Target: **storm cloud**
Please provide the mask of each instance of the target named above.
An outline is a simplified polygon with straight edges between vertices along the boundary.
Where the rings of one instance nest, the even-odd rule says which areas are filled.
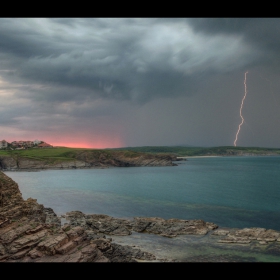
[[[110,18],[3,18],[0,21],[0,138],[13,141],[15,136],[25,138],[43,138],[52,143],[56,134],[60,132],[61,143],[67,141],[74,131],[78,131],[79,137],[75,134],[75,141],[95,147],[93,139],[97,138],[111,146],[109,139],[120,139],[113,145],[130,146],[155,145],[175,145],[184,144],[209,146],[232,145],[240,119],[239,112],[240,102],[244,93],[244,73],[248,70],[248,101],[246,112],[244,107],[245,123],[240,135],[240,146],[279,146],[280,134],[272,129],[279,125],[279,114],[277,108],[279,104],[279,81],[280,67],[279,60],[280,34],[279,19],[274,18]]]

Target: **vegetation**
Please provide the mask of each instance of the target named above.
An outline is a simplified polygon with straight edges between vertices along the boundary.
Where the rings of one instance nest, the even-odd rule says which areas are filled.
[[[221,155],[239,155],[243,154],[254,155],[260,155],[271,154],[280,155],[280,149],[276,148],[247,147],[224,146],[218,147],[195,147],[173,146],[146,146],[142,147],[130,147],[114,149],[121,151],[123,150],[128,151],[139,152],[150,153],[167,154],[171,154],[177,156],[200,156]]]
[[[83,150],[88,150],[86,149],[85,149],[63,148],[65,147],[61,148],[41,148],[43,149],[36,148],[32,148],[21,150],[0,150],[0,156],[6,156],[17,157],[15,158],[21,157],[33,159],[38,160],[45,160],[53,162],[54,161],[65,161],[72,160],[74,159],[77,152]]]
[[[120,151],[108,149],[97,149],[79,148],[75,148],[59,147],[57,148],[44,148],[40,149],[36,148],[32,148],[20,150],[0,150],[0,156],[7,156],[12,157],[16,159],[23,158],[28,158],[28,159],[44,161],[50,163],[69,161],[77,159],[80,160],[98,160],[100,159],[105,160],[112,159],[116,156],[120,156],[130,158],[134,158],[140,156],[143,152],[127,151]]]
[[[80,159],[84,156],[89,159],[97,159],[101,157],[103,158],[110,159],[116,155],[120,155],[124,157],[134,158],[144,153],[157,154],[167,154],[180,157],[187,156],[200,156],[223,155],[280,155],[280,149],[274,148],[248,147],[236,147],[232,146],[212,147],[195,147],[173,146],[146,146],[142,147],[131,147],[111,149],[97,149],[75,148],[57,147],[59,148],[31,148],[23,150],[0,150],[0,156],[10,156],[15,158],[19,158],[23,157],[38,160],[43,160],[51,162],[58,161],[67,161],[80,158]]]

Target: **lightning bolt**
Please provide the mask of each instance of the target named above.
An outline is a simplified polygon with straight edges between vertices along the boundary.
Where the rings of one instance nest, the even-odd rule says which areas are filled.
[[[240,124],[239,125],[236,135],[234,143],[234,146],[236,146],[236,141],[237,141],[240,130],[241,127],[244,122],[244,119],[242,115],[242,110],[245,98],[246,98],[247,92],[246,80],[246,76],[248,72],[249,71],[245,72],[244,84],[245,90],[244,96],[241,103],[240,110],[240,116],[242,120]]]

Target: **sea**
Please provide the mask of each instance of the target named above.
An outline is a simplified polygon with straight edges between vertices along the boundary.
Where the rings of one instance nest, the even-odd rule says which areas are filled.
[[[37,202],[53,209],[59,216],[71,211],[77,210],[87,214],[104,214],[120,218],[147,217],[175,218],[187,220],[198,219],[217,224],[221,228],[240,228],[257,227],[269,229],[280,230],[280,156],[222,156],[220,157],[190,157],[183,161],[174,162],[178,166],[154,167],[122,167],[87,169],[30,171],[5,171],[6,175],[12,178],[18,185],[24,199],[31,197],[37,199]],[[262,246],[258,244],[243,245],[229,244],[220,244],[208,236],[181,236],[172,239],[148,234],[140,234],[134,233],[126,238],[120,237],[112,238],[117,242],[137,246],[157,253],[163,259],[173,259],[173,261],[198,261],[207,262],[211,261],[256,262],[280,262],[280,245]]]

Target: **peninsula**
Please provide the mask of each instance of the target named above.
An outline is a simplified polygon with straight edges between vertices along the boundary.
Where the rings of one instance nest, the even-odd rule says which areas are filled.
[[[11,171],[24,170],[64,169],[89,168],[124,167],[157,166],[176,166],[176,161],[184,160],[188,157],[197,156],[280,156],[280,149],[272,148],[248,147],[212,147],[208,148],[198,147],[164,146],[158,146],[132,147],[109,149],[94,149],[78,148],[54,147],[49,144],[43,142],[34,146],[20,146],[19,148],[9,149],[16,146],[8,146],[0,149],[0,170],[7,170]]]
[[[128,151],[88,149],[66,148],[28,148],[30,149],[14,150],[0,150],[0,170],[7,170],[11,171],[24,170],[64,169],[89,168],[123,167],[154,166],[177,166],[172,162],[177,160],[176,156],[169,154],[153,154],[140,152]]]

